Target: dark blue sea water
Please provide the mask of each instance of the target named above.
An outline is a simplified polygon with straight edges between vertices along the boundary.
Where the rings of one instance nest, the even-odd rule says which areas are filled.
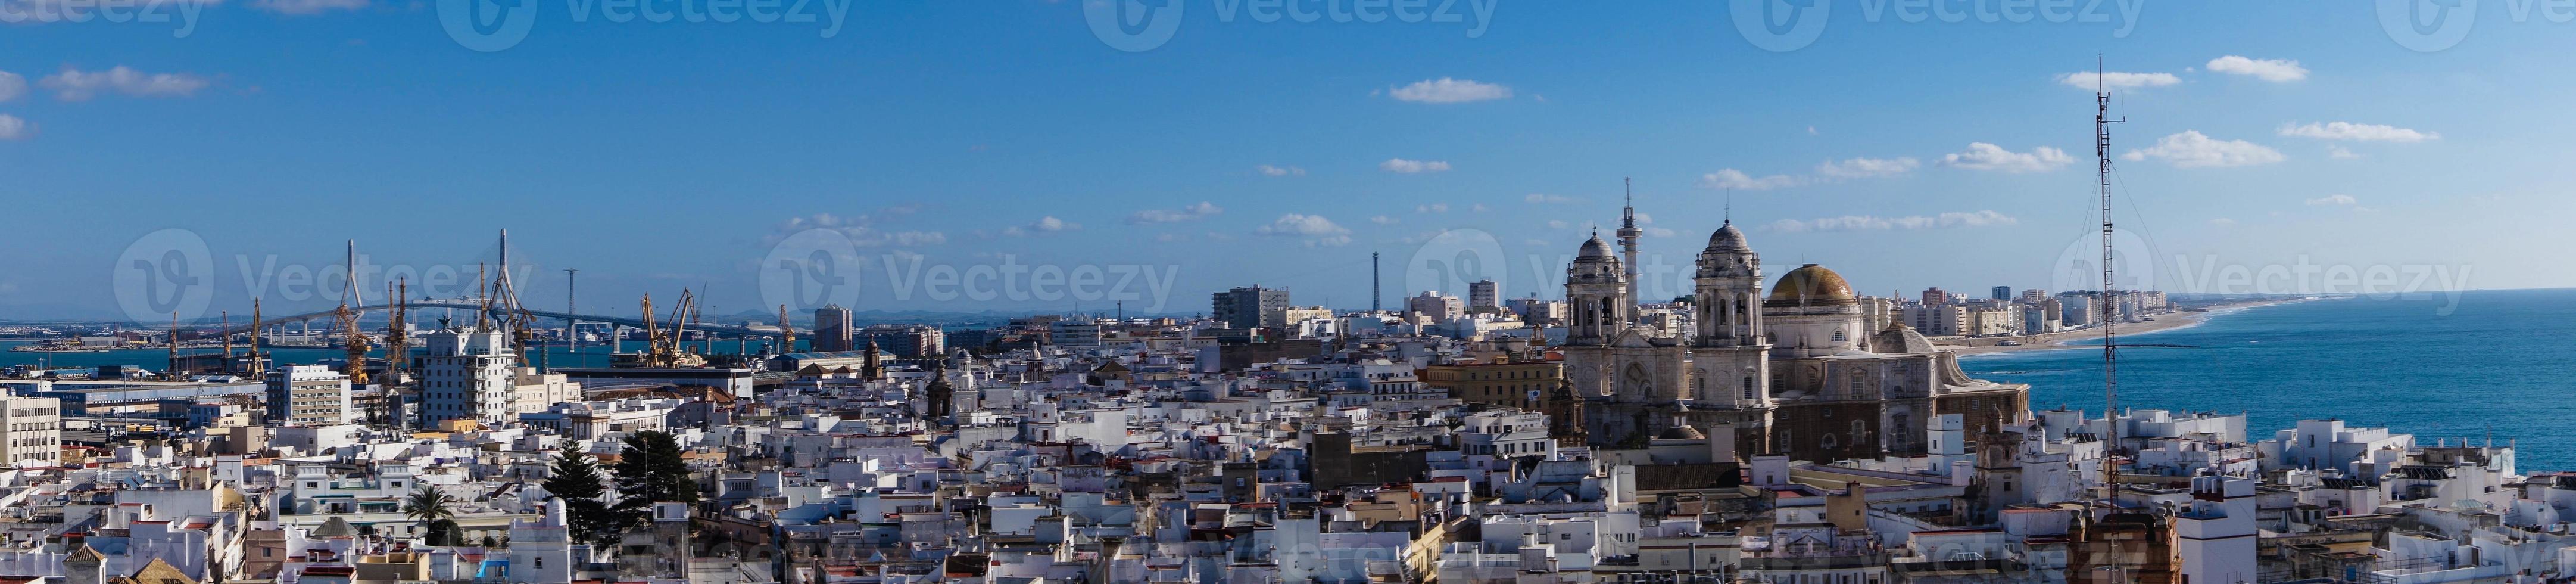
[[[2387,427],[2429,444],[2438,438],[2516,440],[2521,471],[2576,470],[2576,290],[2515,290],[2464,292],[2446,314],[2444,297],[2324,299],[2244,309],[2211,316],[2197,326],[2123,337],[2123,342],[2193,345],[2201,348],[2123,348],[2119,361],[2122,406],[2249,414],[2249,438],[2259,440],[2302,419],[2341,418],[2351,425]],[[2021,351],[1962,358],[1963,368],[1976,377],[2032,384],[2032,407],[2043,410],[2063,405],[2098,412],[2103,402],[2100,341],[2091,348]]]

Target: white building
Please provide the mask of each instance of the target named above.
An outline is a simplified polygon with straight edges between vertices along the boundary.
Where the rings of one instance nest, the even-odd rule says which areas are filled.
[[[471,327],[454,327],[423,335],[424,349],[416,358],[421,374],[421,420],[428,424],[457,419],[472,419],[495,423],[513,419],[518,413],[510,402],[515,395],[515,355],[502,332],[495,330],[476,330]]]
[[[0,428],[5,428],[7,442],[6,461],[10,466],[29,464],[49,466],[58,462],[61,431],[59,401],[53,398],[21,397],[0,398]]]
[[[266,396],[267,420],[273,424],[297,426],[347,424],[354,420],[350,382],[346,376],[327,367],[316,365],[290,365],[271,370],[266,373]]]

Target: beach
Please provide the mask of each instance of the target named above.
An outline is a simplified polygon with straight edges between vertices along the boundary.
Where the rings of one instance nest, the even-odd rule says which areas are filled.
[[[2102,332],[2098,327],[2060,332],[2011,337],[1963,338],[1949,338],[1931,339],[1939,348],[1960,355],[1968,355],[2029,350],[2052,350],[2074,348],[2068,342],[2101,338]],[[2306,300],[2305,298],[2252,300],[2214,304],[2195,310],[2152,315],[2152,321],[2114,323],[2113,334],[2119,336],[2136,335],[2185,328],[2197,325],[2214,316],[2247,309]],[[1995,344],[2007,340],[2019,341],[2019,345],[2003,346]],[[1977,345],[1955,344],[1961,342],[1973,342]]]

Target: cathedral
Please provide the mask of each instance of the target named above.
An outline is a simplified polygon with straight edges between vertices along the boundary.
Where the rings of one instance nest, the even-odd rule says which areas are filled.
[[[1635,264],[1637,234],[1631,209],[1619,233],[1626,259],[1597,235],[1584,242],[1566,271],[1567,335],[1561,347],[1569,390],[1557,396],[1583,401],[1561,410],[1580,411],[1585,433],[1594,445],[1632,444],[1658,436],[1703,434],[1720,424],[1731,424],[1739,455],[1784,454],[1795,460],[1824,461],[1924,455],[1925,424],[1941,414],[1963,413],[1972,436],[2017,419],[2027,409],[2028,386],[1971,379],[1957,366],[1956,358],[1901,322],[1868,331],[1861,300],[1837,272],[1811,263],[1786,272],[1765,294],[1759,257],[1730,219],[1717,230],[1697,257],[1693,293],[1685,306],[1694,325],[1682,339],[1639,324]]]

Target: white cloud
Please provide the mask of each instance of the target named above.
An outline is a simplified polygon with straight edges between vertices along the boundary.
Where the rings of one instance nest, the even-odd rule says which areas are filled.
[[[1895,217],[1856,215],[1822,218],[1806,221],[1784,219],[1770,224],[1771,230],[1791,232],[1819,231],[1904,230],[1942,228],[1966,228],[2015,225],[2018,219],[1989,210],[1971,212],[1948,212],[1928,216],[1922,215]]]
[[[22,119],[10,115],[0,114],[0,141],[10,141],[21,140],[31,136],[33,132],[29,124]]]
[[[1219,214],[1224,210],[1210,202],[1203,201],[1180,209],[1151,209],[1138,211],[1128,216],[1127,223],[1134,224],[1172,223],[1199,220]]]
[[[2332,140],[2365,141],[2376,141],[2409,143],[2440,139],[2440,134],[2433,132],[2426,132],[2380,124],[2360,124],[2339,121],[2326,123],[2284,124],[2279,130],[2280,135]]]
[[[1429,204],[1417,205],[1416,213],[1444,213],[1449,211],[1449,206],[1445,203],[1433,203]]]
[[[2237,224],[2233,219],[2222,217],[2210,219],[2210,225],[2221,227],[2231,227]]]
[[[145,73],[120,65],[104,71],[87,72],[66,66],[59,73],[40,79],[39,86],[56,92],[59,99],[67,101],[79,101],[88,99],[102,92],[114,92],[137,97],[186,96],[208,85],[208,81],[201,77],[179,73]]]
[[[2335,159],[2358,159],[2363,157],[2341,146],[2336,146],[2329,146],[2329,157]]]
[[[2019,173],[2043,172],[2063,168],[2074,163],[2074,158],[2062,150],[2044,146],[2036,147],[2028,153],[2016,153],[1991,143],[1976,142],[1969,145],[1966,151],[1944,155],[1942,165],[1973,170]]]
[[[369,0],[259,0],[254,3],[255,7],[275,13],[294,15],[307,15],[316,14],[331,10],[354,10],[366,7]]]
[[[1703,175],[1700,185],[1706,188],[1725,190],[1765,190],[1795,186],[1804,182],[1801,178],[1788,175],[1772,175],[1756,178],[1736,169],[1729,168]]]
[[[1016,237],[1046,234],[1077,230],[1081,228],[1079,224],[1067,221],[1051,216],[1044,216],[1028,225],[1009,227],[1002,231],[1003,235]]]
[[[865,247],[913,247],[941,245],[947,243],[947,236],[944,232],[916,230],[881,230],[874,225],[879,219],[889,216],[908,215],[916,210],[908,205],[881,209],[874,213],[851,216],[822,213],[789,218],[777,226],[773,233],[766,238],[769,243],[774,244],[795,233],[810,229],[827,229],[839,232],[848,237],[854,245]]]
[[[1473,212],[1482,213],[1490,210],[1490,208],[1481,203],[1471,204],[1469,211]]]
[[[1347,235],[1349,231],[1322,216],[1292,213],[1281,216],[1272,223],[1255,229],[1258,234],[1277,236],[1320,236]]]
[[[1569,228],[1572,224],[1563,220],[1551,220],[1547,222],[1548,228],[1561,230]]]
[[[1529,203],[1536,204],[1555,204],[1570,203],[1577,202],[1573,198],[1557,195],[1537,193],[1525,195],[1524,200]]]
[[[1419,103],[1442,104],[1461,103],[1511,98],[1512,90],[1507,86],[1444,77],[1436,80],[1424,80],[1403,87],[1387,89],[1389,96],[1401,101]]]
[[[1443,172],[1451,169],[1451,165],[1444,161],[1419,161],[1400,158],[1392,158],[1380,164],[1380,168],[1387,172],[1406,173]]]
[[[5,71],[0,71],[0,102],[7,102],[25,94],[27,87],[27,83],[23,76]]]
[[[1291,176],[1305,176],[1306,170],[1302,168],[1293,166],[1285,167],[1263,164],[1256,167],[1257,171],[1266,176],[1274,177]]]
[[[1643,230],[1647,236],[1661,238],[1674,236],[1678,233],[1672,229],[1657,227],[1648,227]]]
[[[1864,158],[1847,159],[1842,161],[1828,161],[1820,164],[1817,168],[1818,175],[1833,178],[1859,178],[1900,175],[1911,171],[1920,166],[1919,160],[1911,157],[1901,157],[1890,159]]]
[[[2194,129],[2161,138],[2153,147],[2131,151],[2123,155],[2124,159],[2136,161],[2154,158],[2166,161],[2178,168],[2255,166],[2281,162],[2286,156],[2272,148],[2241,140],[2218,140],[2209,138]]]
[[[2265,81],[2276,82],[2287,82],[2305,80],[2310,70],[2303,68],[2296,60],[2253,59],[2241,56],[2230,55],[2211,60],[2206,65],[2208,69],[2215,72],[2256,77]]]
[[[2349,206],[2357,204],[2357,199],[2349,195],[2341,194],[2336,194],[2324,197],[2308,199],[2304,202],[2311,206]]]
[[[2106,72],[2098,75],[2100,87],[2114,90],[2169,86],[2179,84],[2180,78],[2170,73]],[[2077,72],[2058,75],[2056,79],[2061,83],[2070,86],[2090,90],[2097,89],[2097,74],[2093,72]]]
[[[1380,225],[1393,225],[1401,222],[1393,217],[1385,215],[1376,215],[1369,218],[1372,223]]]

